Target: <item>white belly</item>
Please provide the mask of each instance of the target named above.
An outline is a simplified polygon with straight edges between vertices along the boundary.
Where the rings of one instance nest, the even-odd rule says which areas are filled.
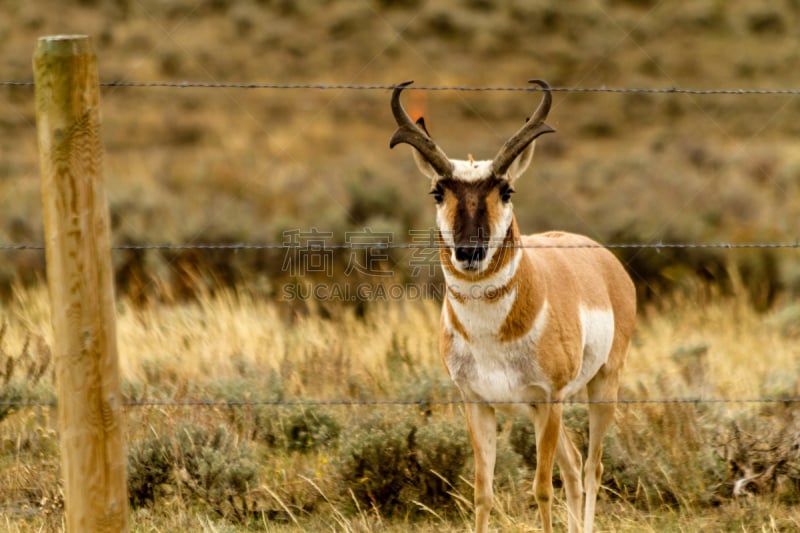
[[[499,402],[523,402],[549,399],[554,391],[551,381],[542,371],[538,362],[540,357],[548,357],[539,348],[539,341],[547,325],[548,307],[546,303],[539,312],[530,331],[520,338],[509,342],[500,342],[497,334],[516,295],[513,291],[506,297],[510,300],[497,302],[487,309],[486,304],[475,303],[451,304],[455,313],[470,336],[469,342],[454,331],[451,353],[447,356],[446,361],[451,376],[468,398]],[[580,316],[582,335],[581,354],[576,354],[581,360],[579,371],[563,391],[565,398],[578,392],[586,385],[608,359],[614,335],[614,321],[613,312],[581,309]],[[450,326],[445,312],[445,327]]]

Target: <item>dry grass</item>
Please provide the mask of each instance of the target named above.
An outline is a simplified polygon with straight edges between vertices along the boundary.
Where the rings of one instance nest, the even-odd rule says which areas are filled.
[[[426,84],[516,85],[535,75],[561,86],[791,87],[797,79],[795,34],[800,12],[792,1],[763,7],[741,0],[682,3],[645,0],[495,3],[476,0],[377,2],[277,2],[84,0],[76,2],[10,1],[0,7],[0,79],[30,79],[30,57],[37,35],[89,32],[96,41],[101,79],[156,80],[393,83],[410,78]],[[365,228],[393,230],[396,242],[410,242],[408,230],[430,227],[432,215],[409,154],[390,152],[386,145],[394,126],[382,92],[117,89],[103,91],[103,136],[116,243],[282,241],[283,230],[316,227],[342,242],[345,232]],[[436,304],[418,302],[370,304],[362,318],[359,308],[292,306],[274,301],[284,277],[281,255],[252,253],[197,256],[153,252],[115,254],[121,291],[133,295],[119,304],[119,344],[126,395],[138,400],[457,397],[438,359]],[[795,241],[800,219],[800,158],[796,149],[795,96],[594,95],[558,93],[551,120],[560,133],[541,142],[534,171],[518,186],[517,213],[526,232],[556,228],[579,231],[605,242],[714,241]],[[794,251],[636,251],[624,257],[642,293],[658,304],[643,311],[622,386],[627,398],[798,396],[798,310],[787,298],[800,290],[800,272]],[[598,523],[607,531],[789,531],[798,527],[793,471],[781,470],[749,488],[760,496],[733,498],[731,484],[749,469],[762,472],[784,456],[797,423],[796,406],[738,404],[621,406],[607,453],[610,468]],[[267,421],[285,425],[293,413],[281,409],[130,408],[130,442],[173,433],[183,425],[229,428],[240,442],[255,442],[260,481],[249,496],[264,513],[253,517],[246,530],[463,531],[470,522],[469,485],[453,482],[457,511],[442,518],[436,509],[421,509],[428,519],[389,517],[342,496],[332,449],[280,454],[265,444]],[[57,437],[49,407],[13,412],[0,422],[0,528],[13,532],[61,529]],[[37,242],[42,235],[32,90],[0,87],[0,242]],[[44,262],[39,251],[3,252],[0,288],[5,300],[0,361],[20,361],[4,383],[37,400],[53,393],[49,371],[32,388],[27,369],[42,366],[50,341],[46,297],[37,286]],[[444,93],[430,93],[420,100],[435,136],[453,157],[489,157],[535,105],[521,93]],[[245,531],[173,486],[160,496],[160,505],[133,513],[134,531]],[[532,531],[537,519],[528,492],[530,474],[510,467],[500,484],[493,524],[504,531]],[[248,288],[194,293],[192,302],[158,306],[153,300],[180,301],[186,278],[197,282],[198,264],[224,282],[239,281]],[[364,420],[366,407],[330,409],[346,429]],[[380,407],[388,420],[420,419],[412,407]],[[457,406],[433,408],[433,417],[461,422]],[[408,271],[407,257],[397,256],[390,265],[401,278]],[[664,296],[677,286],[704,297]],[[719,286],[696,290],[697,274]],[[572,413],[578,437],[582,418]]]
[[[641,343],[636,345],[627,365],[624,385],[629,391],[647,396],[745,398],[793,396],[798,393],[796,376],[800,359],[800,345],[789,341],[791,333],[786,328],[797,317],[786,312],[794,309],[792,303],[766,314],[754,312],[743,294],[738,298],[724,298],[699,304],[692,299],[680,297],[660,311],[645,309],[645,318],[640,324],[637,335]]]
[[[223,292],[183,305],[141,307],[120,303],[118,323],[122,370],[128,394],[135,399],[412,398],[421,397],[456,398],[437,356],[437,306],[431,302],[393,302],[371,305],[363,318],[344,308],[330,319],[313,312],[293,313],[247,293]],[[788,531],[800,520],[794,506],[784,504],[798,495],[783,479],[760,495],[734,498],[730,492],[735,476],[733,459],[725,454],[743,443],[754,448],[752,458],[765,458],[755,450],[793,424],[796,406],[734,404],[700,405],[640,404],[621,406],[606,454],[607,478],[598,521],[601,530],[626,531],[705,530]],[[305,453],[287,453],[265,446],[265,415],[283,426],[290,420],[292,409],[129,408],[129,438],[133,446],[156,433],[168,435],[189,423],[197,427],[228,427],[238,441],[254,443],[258,459],[258,482],[247,495],[259,511],[244,525],[197,505],[187,491],[170,489],[160,495],[158,506],[140,508],[132,514],[135,531],[201,530],[205,531],[382,530],[458,531],[471,522],[471,491],[464,481],[453,485],[457,513],[422,507],[423,517],[386,516],[342,496],[336,448],[322,446]],[[699,396],[741,398],[798,394],[796,330],[786,328],[787,305],[765,315],[753,311],[745,298],[679,299],[664,308],[644,310],[623,380],[624,397],[646,399]],[[57,438],[50,408],[33,408],[9,415],[0,425],[3,465],[0,520],[10,531],[59,530],[61,507],[58,479]],[[502,451],[497,500],[493,523],[504,531],[532,531],[537,519],[529,489],[530,471],[505,470],[515,454]],[[17,357],[29,336],[48,337],[46,297],[42,291],[18,291],[13,303],[2,310],[7,331],[2,352]],[[389,420],[414,420],[414,407],[328,408],[345,432],[363,422],[368,410]],[[463,422],[458,408],[433,407],[433,418]],[[576,408],[570,418],[579,439],[582,431],[580,409]],[[734,442],[732,423],[736,421],[744,435]]]
[[[214,296],[206,295],[187,305],[138,307],[129,305],[123,306],[119,323],[119,340],[123,378],[132,383],[159,386],[190,387],[201,390],[211,385],[242,380],[268,382],[272,376],[278,376],[281,395],[291,397],[344,398],[362,395],[377,397],[396,394],[389,372],[407,369],[433,371],[439,363],[437,340],[438,310],[433,302],[377,306],[363,319],[356,316],[355,308],[339,307],[331,319],[323,319],[314,311],[288,311],[272,301],[257,298],[245,292],[224,291]]]

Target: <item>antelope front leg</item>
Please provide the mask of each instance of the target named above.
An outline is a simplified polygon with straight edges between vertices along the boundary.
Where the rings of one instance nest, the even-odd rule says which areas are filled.
[[[496,418],[494,408],[488,404],[480,403],[465,403],[465,409],[470,437],[474,453],[475,469],[474,487],[475,533],[485,533],[488,529],[488,521],[493,502],[493,478],[496,454]]]
[[[552,479],[555,456],[559,442],[563,405],[559,403],[544,403],[534,406],[534,422],[537,440],[536,459],[536,468],[533,487],[542,523],[542,532],[547,533],[552,533],[552,511],[553,490]]]

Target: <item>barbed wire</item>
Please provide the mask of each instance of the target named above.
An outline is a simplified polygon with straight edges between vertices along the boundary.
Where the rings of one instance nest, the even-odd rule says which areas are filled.
[[[320,241],[305,243],[250,243],[246,242],[230,243],[170,243],[116,244],[112,246],[112,250],[122,251],[129,250],[160,250],[165,251],[204,250],[290,250],[306,252],[318,252],[342,249],[373,250],[398,249],[434,249],[449,248],[444,244],[392,243],[381,242],[371,243],[327,243]],[[501,246],[501,248],[552,249],[594,249],[598,248],[615,249],[653,249],[657,251],[664,249],[800,249],[800,241],[790,242],[667,242],[645,243],[568,244],[524,244],[509,246]],[[0,243],[0,250],[7,251],[30,250],[45,250],[45,243]]]
[[[264,90],[345,90],[361,91],[390,90],[396,88],[394,84],[285,83],[253,82],[203,82],[181,81],[131,81],[118,80],[99,83],[102,88],[122,88],[235,89]],[[800,95],[800,89],[793,88],[783,89],[748,88],[711,88],[705,89],[678,87],[610,87],[602,86],[590,87],[568,86],[550,87],[551,92],[584,93],[642,94],[728,95]],[[432,91],[493,92],[543,91],[539,86],[478,86],[456,85],[420,85],[407,87],[406,90]],[[35,82],[26,80],[0,80],[0,87],[35,87]]]
[[[624,405],[682,405],[691,404],[695,405],[756,404],[791,404],[800,403],[800,397],[725,398],[678,397],[645,399],[621,398],[614,400],[601,400],[579,399],[533,401],[502,401],[447,399],[310,399],[258,399],[254,400],[236,399],[219,400],[215,399],[163,400],[129,400],[121,402],[123,407],[194,407],[217,408],[270,406],[277,407],[349,406],[423,406],[473,404],[502,405],[525,405],[548,404],[579,405],[605,404]],[[57,407],[56,400],[32,400],[30,401],[18,401],[0,402],[0,407],[7,408],[42,407]]]

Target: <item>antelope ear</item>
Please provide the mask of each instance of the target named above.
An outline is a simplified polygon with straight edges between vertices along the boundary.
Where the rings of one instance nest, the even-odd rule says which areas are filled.
[[[511,164],[507,172],[509,182],[512,183],[525,172],[531,163],[535,148],[536,141],[534,140],[517,156]]]
[[[431,164],[427,161],[417,149],[412,147],[412,151],[416,165],[422,174],[429,178],[433,182],[437,181],[440,177]],[[430,138],[430,135],[426,127],[424,117],[419,117],[415,122],[416,125],[420,127],[423,132]]]
[[[417,149],[412,147],[412,153],[417,167],[421,173],[427,177],[433,182],[437,181],[440,177],[439,175],[430,163],[420,153]]]
[[[426,127],[425,121],[423,116],[420,116],[415,122],[416,125],[420,127],[429,138],[431,137]]]

